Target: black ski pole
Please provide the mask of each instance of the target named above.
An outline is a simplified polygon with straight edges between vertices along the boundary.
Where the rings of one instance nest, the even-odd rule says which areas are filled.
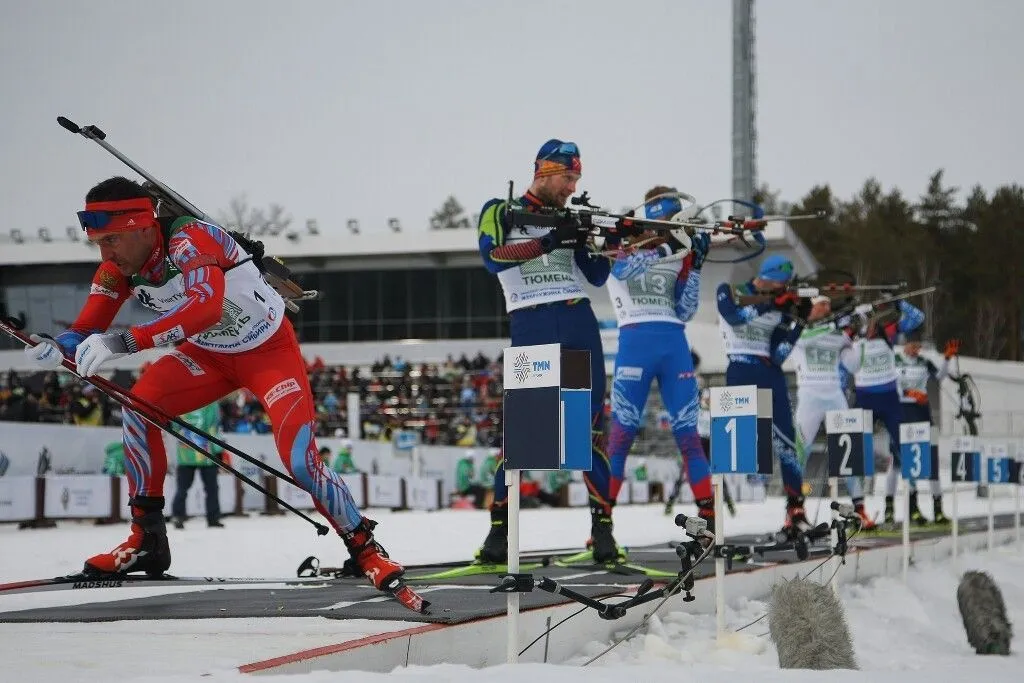
[[[136,412],[149,423],[190,447],[204,454],[217,465],[273,500],[289,511],[312,524],[317,530],[318,535],[327,535],[330,530],[326,525],[320,524],[244,474],[160,422],[172,422],[195,434],[203,436],[220,446],[223,442],[177,418],[169,416],[150,404],[156,415],[149,414],[148,410],[140,407],[143,402],[125,392],[108,380],[98,376],[87,378],[79,374],[73,362],[63,358],[62,364],[65,369],[83,381],[93,385],[123,407]],[[226,450],[256,464],[281,479],[302,488],[294,479],[277,471],[234,447],[228,446]],[[12,324],[18,324],[18,320],[4,317],[0,322],[0,329],[28,346],[34,343]],[[136,400],[140,405],[130,405]]]

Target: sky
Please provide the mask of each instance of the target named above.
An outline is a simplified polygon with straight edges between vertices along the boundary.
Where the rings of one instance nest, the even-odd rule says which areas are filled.
[[[213,216],[239,196],[258,207],[282,204],[298,228],[314,217],[323,231],[343,233],[346,219],[358,218],[364,231],[387,231],[387,218],[397,217],[406,231],[422,230],[449,194],[473,214],[490,197],[506,195],[508,180],[526,189],[537,149],[550,137],[576,141],[582,150],[583,177],[579,187],[604,207],[634,206],[653,184],[669,184],[707,201],[731,195],[731,3],[690,0],[433,0],[331,1],[224,0],[212,2],[0,0],[0,199],[6,226],[33,234],[40,225],[63,235],[92,183],[127,170],[96,145],[56,126],[56,115],[101,127],[112,144]],[[917,198],[931,173],[942,167],[950,184],[966,188],[1018,182],[1024,141],[1015,126],[1024,98],[1016,86],[1024,48],[1016,33],[1024,18],[1024,3],[1014,0],[775,0],[756,3],[758,179],[795,201],[816,184],[828,182],[841,198],[851,197],[870,175]]]

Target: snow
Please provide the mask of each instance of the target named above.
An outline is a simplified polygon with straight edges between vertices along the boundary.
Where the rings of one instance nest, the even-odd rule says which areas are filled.
[[[236,669],[241,664],[417,625],[410,622],[343,621],[311,618],[174,620],[75,624],[0,624],[0,681],[152,681],[161,683],[249,680]],[[733,681],[737,676],[767,681],[819,680],[821,672],[781,670],[767,632],[766,603],[736,595],[728,601],[728,638],[717,642],[714,614],[657,613],[638,634],[588,666],[581,666],[612,643],[579,643],[576,656],[562,664],[500,665],[481,671],[455,665],[403,668],[387,674],[319,671],[304,675],[262,676],[271,682],[314,683],[354,680],[373,683],[398,676],[413,683],[433,681],[506,681],[620,683],[625,678],[648,681]],[[1020,656],[979,658],[967,644],[956,603],[957,570],[949,562],[913,566],[906,583],[889,577],[840,588],[861,670],[829,672],[833,680],[889,683],[984,677],[988,682],[1020,680]],[[191,521],[184,531],[170,529],[175,574],[290,577],[306,555],[317,555],[324,565],[338,565],[344,558],[340,540],[317,536],[308,523],[293,517],[226,518],[224,529],[208,529],[202,520]],[[66,522],[53,529],[18,530],[12,526],[0,526],[0,583],[77,571],[84,558],[123,539],[124,528]],[[480,511],[396,512],[372,510],[367,513],[379,521],[378,536],[395,558],[410,563],[455,560],[471,555],[487,531],[487,514]],[[522,547],[529,550],[579,545],[589,531],[587,509],[530,509],[522,512]],[[1024,551],[1013,545],[961,557],[958,570],[982,569],[991,573],[1001,589],[1013,623],[1024,624]],[[615,514],[616,538],[626,546],[661,542],[680,535],[659,505],[618,507]],[[170,591],[162,586],[101,591],[0,595],[0,611],[106,599],[116,600]],[[739,505],[736,517],[726,518],[727,533],[761,532],[781,524],[784,505],[779,498],[763,504]],[[986,514],[989,503],[966,490],[959,494],[960,515]],[[1015,499],[1001,496],[994,501],[995,512],[1013,512]],[[807,512],[814,517],[818,500],[810,499]],[[881,500],[869,499],[869,508],[881,509]],[[825,520],[826,506],[820,506],[819,520]],[[677,506],[677,512],[693,512],[686,506]]]

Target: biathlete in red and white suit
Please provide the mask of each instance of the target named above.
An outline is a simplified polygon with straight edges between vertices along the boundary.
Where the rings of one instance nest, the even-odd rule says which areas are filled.
[[[270,418],[279,455],[294,479],[312,496],[316,508],[343,539],[357,567],[380,589],[389,587],[404,571],[373,538],[374,522],[362,516],[341,476],[323,466],[314,437],[315,411],[305,366],[293,327],[285,317],[285,302],[263,277],[252,256],[226,230],[192,217],[179,217],[169,225],[157,219],[152,198],[140,184],[117,176],[91,188],[79,220],[89,240],[98,246],[103,261],[94,276],[88,297],[74,324],[54,339],[34,335],[26,353],[38,366],[58,368],[63,358],[74,359],[83,378],[96,374],[107,361],[149,348],[181,343],[143,372],[131,392],[173,417],[198,409],[244,386],[255,394]],[[169,569],[171,558],[164,521],[164,482],[168,464],[161,431],[134,411],[127,409],[123,413],[123,434],[132,519],[130,537],[110,551],[88,558],[85,571],[102,574],[142,571],[157,575]],[[120,332],[106,332],[120,308],[132,297],[159,315],[155,319]]]

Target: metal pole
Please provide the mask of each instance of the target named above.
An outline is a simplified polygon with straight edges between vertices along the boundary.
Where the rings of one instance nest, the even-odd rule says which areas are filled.
[[[725,606],[725,558],[716,556],[715,567],[715,586],[717,633],[718,640],[722,640],[726,631]],[[722,546],[725,540],[724,527],[724,497],[723,474],[719,473],[712,476],[714,503],[716,545]]]
[[[514,574],[519,573],[519,523],[520,501],[520,471],[516,469],[506,469],[505,473],[508,490],[508,499],[507,573]],[[507,597],[507,663],[516,663],[518,659],[519,644],[518,637],[520,602],[520,594],[516,592],[508,592]]]

